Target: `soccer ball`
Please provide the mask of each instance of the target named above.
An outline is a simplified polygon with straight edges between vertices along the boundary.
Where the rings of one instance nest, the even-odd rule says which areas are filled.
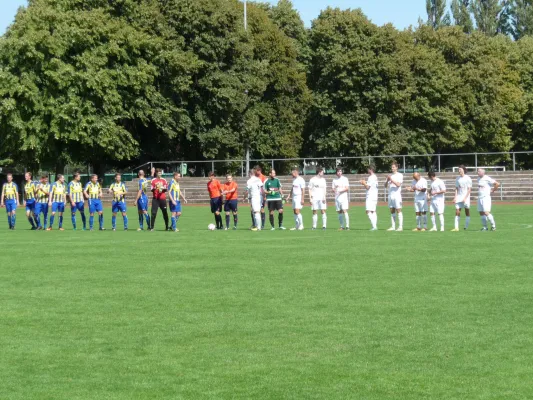
[[[213,231],[217,228],[216,227],[214,224],[209,224],[208,226],[208,230]]]

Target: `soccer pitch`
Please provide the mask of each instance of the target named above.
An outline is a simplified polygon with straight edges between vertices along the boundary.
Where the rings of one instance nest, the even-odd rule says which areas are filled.
[[[136,232],[137,216],[129,206],[130,232],[121,232],[122,218],[118,216],[118,232],[110,231],[111,213],[106,209],[106,232],[71,231],[70,216],[65,216],[65,232],[31,232],[20,208],[15,232],[8,231],[5,212],[0,215],[0,299],[0,399],[298,399],[532,399],[533,353],[533,250],[533,213],[530,205],[495,205],[493,212],[499,229],[495,232],[479,232],[481,223],[473,208],[470,231],[453,233],[453,206],[446,206],[446,232],[411,232],[416,220],[411,206],[405,208],[405,232],[385,232],[391,222],[386,207],[378,209],[380,232],[369,232],[370,224],[361,206],[350,209],[352,231],[337,232],[338,219],[330,206],[327,231],[312,231],[309,207],[304,210],[305,231],[247,231],[250,221],[249,208],[241,207],[239,231],[206,231],[213,218],[206,207],[186,207],[178,225],[182,232]],[[286,213],[285,227],[293,227],[292,215]],[[159,214],[155,229],[163,229],[163,220]]]

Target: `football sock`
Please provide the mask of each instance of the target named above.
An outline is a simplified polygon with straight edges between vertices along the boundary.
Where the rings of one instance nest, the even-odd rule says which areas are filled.
[[[36,227],[39,227],[38,221],[38,217],[35,213],[35,215],[33,215],[34,222]]]
[[[344,213],[345,225],[346,228],[349,228],[350,224],[350,220],[349,215],[346,211],[346,213]]]
[[[145,214],[144,215],[147,225],[148,229],[150,228],[151,220],[150,215],[147,213]]]
[[[396,227],[396,215],[397,214],[393,213],[391,215],[391,225],[392,229],[395,229]]]
[[[444,216],[443,214],[439,214],[440,225],[441,229],[444,229]]]
[[[493,228],[497,227],[496,226],[496,224],[494,218],[492,214],[489,214],[487,217]]]
[[[173,215],[171,218],[171,224],[172,230],[175,230],[176,228],[176,219]]]
[[[303,216],[301,213],[299,214],[298,215],[299,228],[302,228],[303,226]]]
[[[283,213],[279,213],[278,216],[278,221],[279,227],[282,227],[283,225],[283,218],[284,214]]]
[[[169,218],[167,209],[166,207],[162,209],[163,216],[165,224],[166,230],[168,230],[169,224]]]
[[[229,229],[230,221],[230,216],[228,213],[225,218],[226,224],[226,228]]]
[[[13,214],[11,218],[12,226],[13,227],[15,227],[16,223],[16,214]]]
[[[262,212],[261,215],[261,224],[263,225],[261,225],[263,229],[264,229],[266,218],[266,216],[265,212]]]
[[[90,229],[93,229],[94,225],[94,216],[92,215],[90,215],[89,220],[89,225]]]
[[[375,229],[377,229],[377,223],[378,217],[376,212],[372,212],[374,213],[371,213],[372,217],[371,223],[372,222],[374,230]]]
[[[233,217],[234,223],[234,227],[237,227],[238,223],[238,214],[234,214]]]
[[[124,217],[123,215],[124,228],[125,230],[128,229],[128,223],[129,221],[127,215],[125,215]]]
[[[339,221],[340,225],[340,227],[344,229],[345,225],[344,227],[344,215],[343,213],[339,213],[338,216]]]
[[[470,223],[470,216],[467,216],[465,219],[465,228],[468,228]]]
[[[422,214],[423,225],[424,229],[427,229],[427,214],[423,215]]]
[[[49,227],[52,228],[54,223],[55,217],[53,214],[50,218],[50,223]]]
[[[112,217],[112,228],[115,229],[116,229],[116,217],[114,214]]]
[[[315,228],[316,228],[318,220],[318,216],[317,214],[313,214],[312,219],[312,227]]]
[[[256,225],[255,216],[253,211],[251,211],[252,227],[256,227]]]
[[[140,229],[143,229],[144,221],[143,214],[138,214],[139,225]]]
[[[418,216],[417,214],[416,218],[417,228],[420,229],[421,227],[421,216]]]
[[[150,229],[154,229],[157,213],[157,209],[154,213],[152,210],[151,219],[151,223],[148,225]]]
[[[274,228],[274,224],[275,224],[274,220],[274,216],[275,215],[271,214],[269,216],[269,221],[272,227]]]
[[[71,216],[71,218],[72,224],[74,229],[76,229],[76,216],[75,215]]]
[[[13,228],[12,227],[12,220],[11,215],[8,214],[7,218],[8,222],[9,229]]]
[[[84,230],[86,227],[86,216],[84,212],[81,212],[81,217]]]
[[[259,212],[254,214],[256,227],[257,229],[261,229],[261,213]]]
[[[400,229],[403,229],[403,212],[399,212],[398,215],[398,224]]]
[[[298,228],[299,222],[298,214],[294,214],[295,226],[297,228]]]
[[[432,226],[436,228],[436,219],[435,215],[431,215],[431,218]]]
[[[459,229],[460,221],[460,216],[456,216],[455,219],[455,229]]]
[[[323,228],[326,228],[327,224],[327,214],[323,213],[325,214],[322,214],[322,222]]]
[[[481,215],[482,226],[485,228],[487,228],[487,218],[484,214],[482,217]]]
[[[104,221],[104,219],[103,214],[101,215],[99,215],[99,225],[100,229],[103,229]]]
[[[63,224],[63,216],[59,216],[59,228],[62,228]]]
[[[32,228],[36,228],[35,227],[34,221],[32,216],[30,216],[29,215],[28,220],[30,223],[32,227]]]
[[[41,226],[40,217],[41,216],[37,215],[35,216],[35,220],[37,228],[40,228]]]

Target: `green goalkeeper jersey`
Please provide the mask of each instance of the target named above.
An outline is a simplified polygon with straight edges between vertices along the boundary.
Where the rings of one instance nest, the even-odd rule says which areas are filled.
[[[282,199],[280,191],[282,186],[280,180],[277,178],[271,179],[273,178],[268,178],[264,183],[264,190],[266,194],[266,197],[267,201],[279,201]]]

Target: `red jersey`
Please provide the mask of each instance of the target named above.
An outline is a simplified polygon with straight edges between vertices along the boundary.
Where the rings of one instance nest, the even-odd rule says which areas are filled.
[[[222,193],[222,187],[220,183],[217,179],[213,179],[213,180],[208,182],[207,184],[207,188],[209,193],[210,198],[217,198],[222,196],[221,191]]]
[[[225,183],[223,187],[224,192],[225,191],[230,191],[234,189],[235,189],[235,191],[231,193],[227,193],[226,196],[226,201],[235,200],[239,199],[238,198],[238,187],[237,182],[233,181],[230,183]]]
[[[162,178],[156,178],[151,181],[151,190],[155,199],[160,200],[166,200],[166,195],[167,187],[168,185],[166,180]]]

